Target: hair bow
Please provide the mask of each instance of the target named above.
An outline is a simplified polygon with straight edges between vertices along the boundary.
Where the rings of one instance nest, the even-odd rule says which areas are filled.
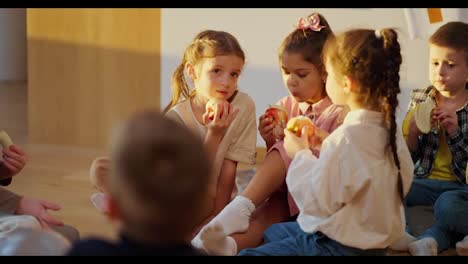
[[[310,16],[305,18],[300,18],[296,27],[303,30],[310,29],[314,31],[321,31],[321,29],[327,27],[325,26],[320,25],[320,19],[318,15],[319,14],[314,14]]]

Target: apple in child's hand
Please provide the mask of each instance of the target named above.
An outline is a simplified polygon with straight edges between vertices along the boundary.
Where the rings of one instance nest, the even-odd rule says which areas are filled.
[[[282,140],[284,136],[283,130],[288,120],[287,110],[283,107],[279,105],[270,105],[268,109],[265,112],[265,117],[267,117],[271,120],[271,124],[273,124],[274,125],[273,132],[274,137],[278,139]]]
[[[272,124],[276,125],[281,124],[282,121],[285,125],[287,122],[288,118],[286,109],[284,107],[277,105],[270,105],[268,109],[266,110],[265,115],[267,117],[271,118],[272,120]]]
[[[290,131],[296,134],[296,136],[301,137],[302,132],[302,128],[307,125],[308,126],[308,130],[307,132],[309,140],[314,136],[315,131],[315,127],[310,118],[306,116],[298,116],[291,118],[288,122],[286,128]]]
[[[223,114],[223,109],[224,109],[223,105],[225,101],[225,100],[214,98],[213,98],[209,100],[206,105],[206,109],[208,112],[208,119],[210,120],[214,120],[215,112],[216,108],[216,104],[221,104],[222,107],[219,109],[220,113],[220,118]]]

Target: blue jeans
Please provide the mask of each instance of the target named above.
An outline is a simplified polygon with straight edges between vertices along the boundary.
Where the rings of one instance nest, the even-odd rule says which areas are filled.
[[[462,240],[464,236],[468,234],[468,187],[457,182],[452,182],[427,179],[414,179],[409,192],[405,199],[405,203],[406,207],[410,207],[420,205],[429,205],[434,207],[434,216],[435,220],[434,224],[423,233],[419,238],[432,237],[437,241],[439,252],[443,251],[454,245],[458,241]]]
[[[323,256],[344,255],[342,256],[365,255],[384,255],[386,251],[381,249],[371,250],[363,250],[345,246],[329,238],[321,232],[309,233],[302,231],[297,222],[287,222],[272,225],[264,232],[265,244],[256,248],[245,249],[239,252],[238,256]]]

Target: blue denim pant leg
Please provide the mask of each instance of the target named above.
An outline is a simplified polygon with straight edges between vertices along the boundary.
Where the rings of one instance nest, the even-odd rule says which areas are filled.
[[[297,250],[296,242],[296,238],[299,234],[304,233],[296,221],[291,222],[284,222],[271,225],[271,226],[264,231],[264,238],[265,244],[256,248],[245,249],[239,252],[238,256],[270,256],[274,255],[291,256],[298,255]]]
[[[274,224],[272,225],[264,231],[264,238],[265,244],[270,242],[279,241],[289,237],[295,237],[300,234],[304,233],[297,222],[295,221],[291,221],[293,222],[286,222]]]
[[[275,241],[256,248],[246,249],[242,250],[239,254],[241,256],[319,256],[344,256],[367,255],[384,255],[386,251],[381,249],[373,250],[363,250],[345,246],[329,238],[320,232],[317,232],[312,234],[306,233],[302,233],[294,237],[286,238],[280,241]]]
[[[439,196],[442,192],[446,191],[446,187],[450,189],[452,184],[445,184],[448,183],[453,183],[451,182],[447,182],[438,180],[426,179],[414,179],[412,183],[409,191],[405,198],[405,204],[407,207],[420,206],[434,206],[435,202]]]
[[[407,222],[406,227],[406,231],[411,234],[411,231],[408,224],[411,220],[408,213],[408,208],[415,206],[433,206],[441,194],[447,191],[456,190],[464,187],[457,182],[435,180],[429,179],[414,179],[409,191],[405,199],[405,217]]]
[[[328,237],[320,232],[317,232],[313,234],[307,234],[309,239],[304,241],[308,243],[303,247],[304,255],[323,256],[382,256],[386,254],[386,249],[371,249],[365,250],[352,247],[346,246]]]
[[[278,241],[274,241],[260,246],[255,248],[249,248],[242,250],[238,253],[238,256],[295,256],[300,255],[298,250],[298,246],[296,237],[288,237]]]
[[[457,242],[463,239],[468,233],[468,188],[465,187],[464,189],[444,192],[437,200],[434,206],[435,223],[425,231],[421,238],[428,237],[434,238],[437,242],[439,252],[443,251],[454,245]]]

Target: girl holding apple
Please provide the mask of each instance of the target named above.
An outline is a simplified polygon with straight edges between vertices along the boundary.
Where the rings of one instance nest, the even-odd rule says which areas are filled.
[[[310,151],[310,144],[305,126],[300,137],[286,129],[284,143],[285,150],[292,160],[286,180],[289,190],[300,210],[297,222],[275,224],[265,231],[265,237],[269,238],[268,243],[259,247],[242,251],[239,255],[384,255],[387,248],[404,237],[405,219],[403,201],[410,188],[413,178],[413,163],[402,133],[396,124],[395,113],[398,106],[399,82],[399,72],[402,59],[396,32],[392,29],[373,30],[365,29],[357,29],[344,32],[336,37],[329,38],[324,47],[324,60],[327,72],[326,90],[334,104],[349,106],[350,110],[341,126],[330,134],[323,142],[319,158]]]
[[[259,131],[266,143],[268,151],[264,161],[244,191],[229,204],[206,226],[202,229],[199,236],[203,242],[203,248],[212,254],[233,255],[243,248],[259,246],[263,241],[263,232],[272,224],[296,219],[298,212],[294,202],[288,194],[285,182],[286,174],[291,160],[287,155],[283,146],[284,133],[275,133],[278,129],[282,132],[288,119],[301,115],[311,116],[316,127],[315,131],[317,145],[331,132],[341,124],[346,113],[342,107],[333,104],[327,94],[325,87],[326,73],[321,60],[321,54],[323,45],[328,36],[332,35],[331,28],[323,16],[316,12],[304,18],[301,18],[295,30],[285,38],[279,49],[279,62],[285,86],[289,89],[290,95],[280,100],[276,106],[271,107],[259,118]]]

